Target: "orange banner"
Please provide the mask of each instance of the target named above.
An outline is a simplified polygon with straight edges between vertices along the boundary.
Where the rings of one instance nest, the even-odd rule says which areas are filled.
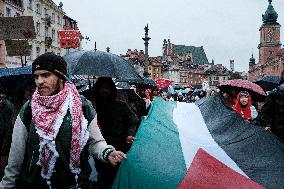
[[[60,47],[65,49],[72,48],[76,48],[80,47],[80,38],[81,34],[79,30],[61,30],[60,32],[59,30],[60,42]]]

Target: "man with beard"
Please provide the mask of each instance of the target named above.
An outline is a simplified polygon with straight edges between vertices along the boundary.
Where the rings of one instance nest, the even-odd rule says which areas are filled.
[[[67,64],[63,58],[52,53],[47,53],[38,57],[32,64],[32,70],[37,88],[32,97],[31,101],[26,102],[20,111],[14,126],[12,138],[12,142],[9,155],[8,165],[5,169],[5,174],[0,184],[0,188],[13,188],[22,189],[33,188],[37,189],[68,188],[88,188],[87,183],[90,175],[91,169],[88,163],[89,154],[102,161],[115,165],[126,157],[124,153],[117,151],[111,146],[107,145],[97,125],[97,117],[91,103],[79,94],[74,85],[70,82],[66,82]]]
[[[127,153],[131,146],[134,140],[135,133],[138,120],[137,116],[132,112],[127,104],[121,101],[116,100],[117,90],[115,84],[111,78],[107,77],[99,77],[94,86],[94,105],[97,112],[98,118],[98,123],[101,130],[103,136],[108,144],[113,145],[116,149],[121,151]],[[112,166],[106,163],[96,161],[96,167],[98,174],[98,183],[101,189],[111,188],[113,182],[117,173],[119,166]]]

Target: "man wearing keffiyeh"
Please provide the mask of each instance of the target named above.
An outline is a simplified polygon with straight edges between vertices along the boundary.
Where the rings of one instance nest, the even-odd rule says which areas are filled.
[[[90,102],[80,95],[72,83],[66,82],[67,64],[63,58],[52,53],[47,53],[40,56],[33,62],[32,69],[34,75],[37,88],[33,95],[32,100],[27,102],[22,108],[15,123],[8,163],[5,169],[5,174],[0,184],[0,188],[36,188],[40,189],[63,188],[85,188],[85,184],[88,180],[91,170],[88,161],[88,156],[91,155],[100,160],[115,165],[126,157],[124,153],[117,151],[111,146],[107,145],[97,125],[97,116]]]

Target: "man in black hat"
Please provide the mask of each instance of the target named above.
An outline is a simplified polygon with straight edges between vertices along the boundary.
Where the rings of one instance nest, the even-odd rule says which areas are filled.
[[[88,161],[89,154],[102,161],[115,165],[123,158],[125,158],[125,154],[119,151],[115,151],[114,147],[107,145],[97,125],[97,116],[90,102],[80,95],[72,83],[66,82],[67,64],[63,58],[52,53],[47,53],[38,57],[33,63],[32,70],[37,88],[32,97],[32,100],[27,102],[22,108],[18,116],[14,127],[8,165],[5,170],[5,174],[0,184],[0,188],[38,188],[42,189],[61,188],[85,188],[91,171]]]

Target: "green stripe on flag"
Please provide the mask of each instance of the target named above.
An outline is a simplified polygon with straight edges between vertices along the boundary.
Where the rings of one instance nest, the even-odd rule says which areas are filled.
[[[133,145],[129,152],[127,154],[127,159],[122,162],[120,168],[113,186],[114,189],[118,188],[123,189],[131,188],[135,189],[144,188],[159,188],[163,189],[170,188],[168,189],[176,188],[183,178],[187,171],[180,142],[177,128],[173,121],[173,111],[176,106],[176,102],[171,102],[165,101],[160,98],[155,98],[152,104],[152,106],[147,119],[142,122]]]

